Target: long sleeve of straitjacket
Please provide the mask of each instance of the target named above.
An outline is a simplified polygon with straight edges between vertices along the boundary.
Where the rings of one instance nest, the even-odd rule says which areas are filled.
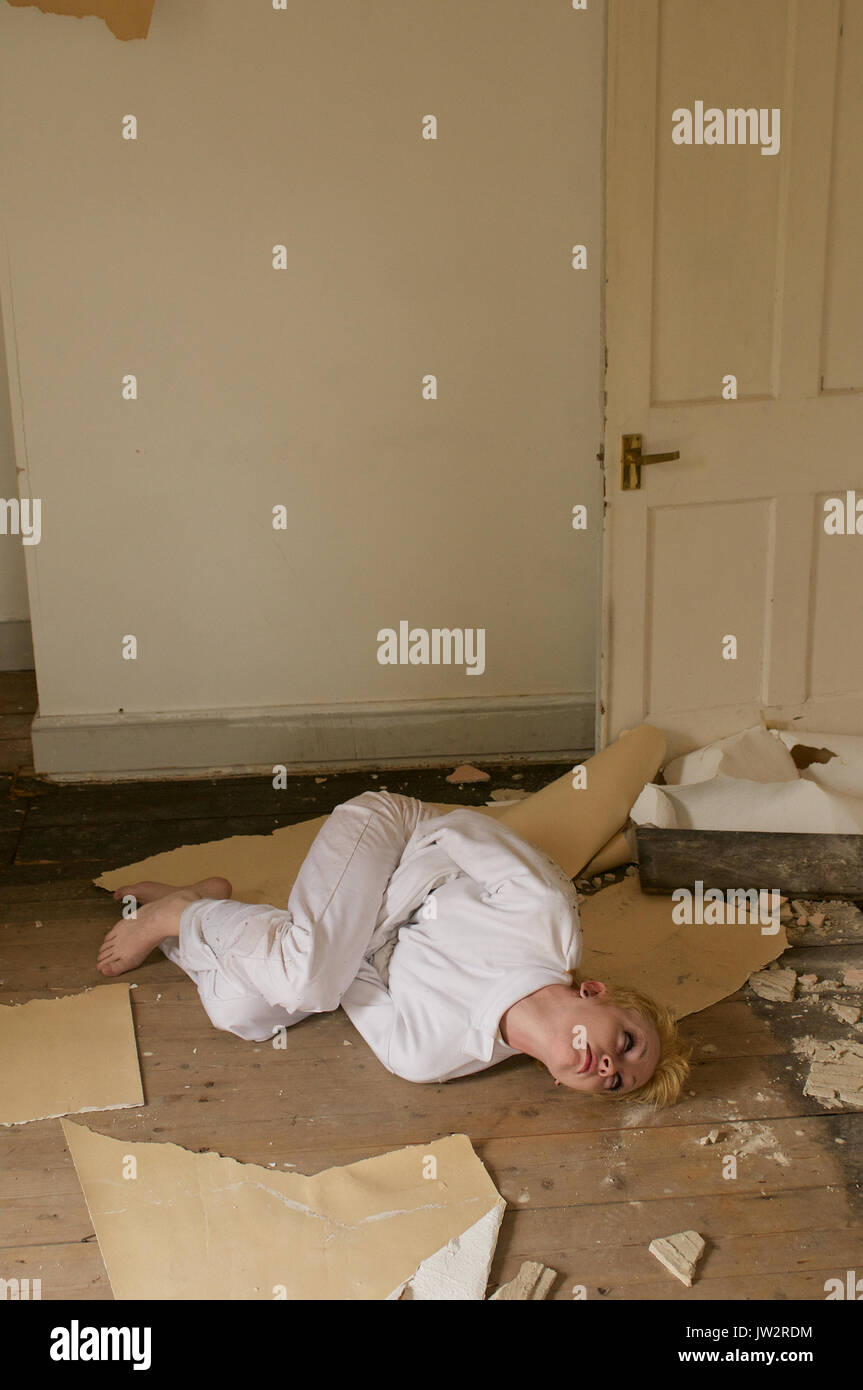
[[[302,865],[285,908],[203,900],[184,910],[180,926],[180,964],[195,970],[215,970],[258,991],[269,1002],[300,1013],[326,1012],[335,1009],[357,974],[371,938],[386,888],[408,840],[428,810],[419,800],[385,792],[366,792],[336,807],[320,829]]]

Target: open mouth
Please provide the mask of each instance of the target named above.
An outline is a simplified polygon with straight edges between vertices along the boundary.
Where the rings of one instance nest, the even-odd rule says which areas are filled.
[[[586,1045],[585,1050],[585,1057],[584,1061],[579,1069],[579,1074],[583,1074],[592,1070],[593,1064],[593,1055],[589,1045]]]

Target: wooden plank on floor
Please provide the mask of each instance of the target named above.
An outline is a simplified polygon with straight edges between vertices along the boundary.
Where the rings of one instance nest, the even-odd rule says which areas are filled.
[[[30,827],[29,816],[20,834],[15,862],[19,864],[61,863],[69,868],[81,861],[90,862],[98,857],[105,869],[131,862],[184,845],[200,844],[234,835],[267,835],[278,828],[307,818],[286,813],[277,815],[174,821],[149,821],[102,824],[85,823],[72,827]]]

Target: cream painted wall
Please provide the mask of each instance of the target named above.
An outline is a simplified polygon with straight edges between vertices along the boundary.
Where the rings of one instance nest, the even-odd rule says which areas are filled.
[[[24,550],[21,538],[8,532],[0,535],[0,623],[27,621],[29,617],[25,571]],[[11,499],[18,497],[18,487],[4,342],[0,332],[0,498]]]
[[[7,338],[22,492],[43,498],[42,543],[26,550],[41,716],[86,716],[343,704],[565,695],[594,698],[601,485],[596,453],[602,436],[600,310],[605,10],[523,0],[440,0],[430,7],[398,0],[324,0],[278,12],[262,0],[158,0],[148,39],[121,43],[101,23],[0,7],[3,163],[6,170]],[[376,633],[403,620],[420,627],[486,628],[486,673],[475,677],[454,666],[380,666]],[[588,533],[571,529],[574,504],[589,505]],[[421,377],[438,374],[439,400],[422,400]],[[588,245],[588,270],[570,267],[573,243]],[[139,400],[121,399],[123,374],[137,374]],[[288,532],[272,530],[273,505],[288,506]],[[440,138],[421,139],[421,119],[436,114]],[[120,138],[125,114],[138,117],[137,141]],[[124,635],[138,637],[138,660],[121,659]],[[287,245],[288,269],[272,269],[274,244]]]

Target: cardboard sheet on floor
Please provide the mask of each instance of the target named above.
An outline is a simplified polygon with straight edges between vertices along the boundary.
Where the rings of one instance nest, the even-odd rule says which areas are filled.
[[[456,1135],[308,1176],[274,1170],[210,1154],[195,1154],[172,1144],[127,1142],[96,1134],[83,1126],[63,1120],[63,1131],[86,1199],[114,1295],[117,1299],[380,1300],[398,1297],[424,1264],[484,1223],[485,1239],[472,1249],[473,1293],[452,1292],[465,1286],[457,1277],[446,1296],[483,1297],[504,1203],[466,1136]]]
[[[104,20],[111,32],[119,39],[126,40],[145,38],[148,33],[155,0],[7,0],[11,5],[18,8],[35,7],[43,13],[77,18],[94,17]]]
[[[762,935],[760,924],[747,922],[718,925],[676,924],[670,916],[676,905],[670,896],[643,894],[636,878],[628,878],[585,899],[580,908],[585,945],[578,975],[639,989],[669,1006],[678,1018],[703,1009],[736,991],[752,973],[780,955],[788,946],[784,925],[773,935]]]
[[[0,1006],[0,1124],[9,1125],[82,1112],[138,1106],[144,1101],[127,983],[115,983],[63,998],[33,1001],[19,1006]]]

